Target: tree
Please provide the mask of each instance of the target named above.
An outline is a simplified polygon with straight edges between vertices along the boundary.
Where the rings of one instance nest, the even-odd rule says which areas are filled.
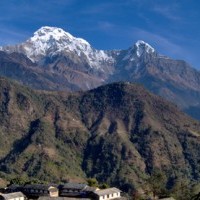
[[[105,183],[104,183],[100,185],[100,189],[104,189],[109,188],[109,185]]]
[[[147,182],[150,192],[152,192],[154,199],[157,196],[167,196],[168,192],[166,188],[167,178],[161,171],[157,170],[155,170],[155,172],[154,170],[152,174],[147,180]]]
[[[99,186],[98,181],[94,178],[88,178],[87,181],[88,185],[92,187],[98,187]]]
[[[188,181],[189,180],[183,179],[177,179],[175,182],[175,183],[171,191],[173,197],[177,200],[187,200],[191,198],[191,196],[192,196],[190,187],[189,187],[190,185]]]
[[[9,185],[15,184],[18,185],[23,185],[28,181],[27,177],[22,176],[18,176],[16,177],[11,179]]]

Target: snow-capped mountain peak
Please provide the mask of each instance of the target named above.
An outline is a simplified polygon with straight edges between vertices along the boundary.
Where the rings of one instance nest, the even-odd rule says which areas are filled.
[[[35,32],[33,37],[30,39],[35,40],[37,40],[43,38],[41,39],[49,40],[51,36],[52,37],[56,39],[56,40],[60,40],[59,39],[66,36],[70,38],[72,38],[74,37],[70,34],[66,32],[62,29],[61,28],[51,27],[45,26],[43,27],[42,27]]]
[[[128,60],[129,62],[133,62],[138,60],[138,59],[142,57],[142,55],[147,54],[157,53],[156,52],[156,51],[152,46],[145,42],[141,40],[138,40],[133,46],[129,48],[123,59],[124,60]]]
[[[77,38],[73,37],[70,33],[64,31],[63,29],[55,27],[43,26],[45,27],[42,27],[35,32],[33,38],[32,36],[31,40],[34,41],[40,40],[47,41],[51,39],[55,39],[53,40],[59,41],[60,39],[64,39],[64,38],[72,41],[73,40],[78,42],[83,43],[90,46],[90,44],[85,40],[81,38]]]
[[[2,47],[2,50],[9,52],[17,52],[25,54],[26,56],[34,62],[42,64],[46,57],[51,57],[55,55],[64,53],[65,54],[74,54],[78,56],[81,60],[85,60],[91,68],[94,68],[102,70],[102,66],[104,66],[106,62],[112,64],[114,61],[113,57],[109,56],[106,51],[94,49],[87,41],[81,38],[77,38],[60,28],[55,27],[43,26],[34,33],[33,36],[23,43],[19,44],[20,45]]]
[[[42,56],[50,56],[59,52],[66,51],[75,51],[79,56],[81,52],[82,51],[86,51],[91,48],[90,44],[86,41],[84,39],[73,37],[70,33],[66,32],[62,29],[61,28],[44,26],[45,27],[42,27],[34,33],[33,37],[32,37],[26,41],[23,45],[26,52],[26,54],[31,60],[36,61]]]
[[[156,52],[155,51],[155,50],[152,46],[145,42],[141,40],[139,40],[135,43],[134,47],[136,48],[136,53],[139,58],[144,52],[148,53],[148,54]]]

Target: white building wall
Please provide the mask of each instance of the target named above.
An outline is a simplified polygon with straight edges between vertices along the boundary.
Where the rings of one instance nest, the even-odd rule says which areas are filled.
[[[113,195],[115,199],[117,197],[117,193],[115,193]]]
[[[114,193],[112,198],[115,198],[120,197],[120,192],[116,193]]]
[[[99,196],[99,200],[106,200],[113,199],[119,197],[120,197],[120,192],[116,193],[114,193],[112,194]]]
[[[100,195],[99,200],[103,200],[103,196],[101,196]]]

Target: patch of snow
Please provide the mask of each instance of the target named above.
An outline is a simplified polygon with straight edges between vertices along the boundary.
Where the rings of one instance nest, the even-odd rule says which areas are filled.
[[[144,52],[151,54],[149,53],[154,53],[155,51],[155,50],[152,46],[145,42],[141,40],[138,40],[135,44],[136,50],[137,48],[136,53],[139,58]]]
[[[135,60],[135,55],[133,53],[132,49],[133,48],[129,49],[127,53],[123,59],[122,58],[123,61],[128,60],[132,62]]]
[[[129,60],[131,55],[130,54],[126,54],[126,56],[121,60]]]
[[[134,71],[136,75],[137,74],[139,70],[139,64],[137,62],[136,67]]]
[[[131,62],[135,61],[138,58],[142,56],[140,55],[143,55],[145,51],[147,53],[149,53],[147,54],[154,53],[155,51],[155,50],[152,46],[145,42],[141,40],[138,40],[133,47],[129,49],[127,53],[122,60],[129,60]]]
[[[90,85],[87,81],[86,84],[87,89],[90,89]]]

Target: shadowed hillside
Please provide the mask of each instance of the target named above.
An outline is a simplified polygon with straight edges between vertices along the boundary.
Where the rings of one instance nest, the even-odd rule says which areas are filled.
[[[146,91],[142,86],[128,83],[116,83],[100,87],[87,92],[75,93],[34,91],[10,81],[0,78],[0,118],[1,122],[0,127],[0,168],[2,177],[12,178],[13,176],[18,174],[24,176],[34,177],[44,180],[56,182],[70,180],[82,181],[89,177],[95,177],[98,181],[107,183],[118,186],[124,190],[127,191],[136,187],[142,183],[152,174],[155,169],[160,169],[167,176],[169,180],[178,177],[194,181],[200,179],[199,165],[200,149],[199,123],[178,110],[176,106]]]

